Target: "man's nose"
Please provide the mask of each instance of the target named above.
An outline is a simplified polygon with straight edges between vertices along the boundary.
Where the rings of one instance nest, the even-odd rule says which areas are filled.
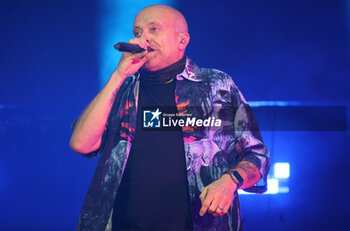
[[[143,32],[141,36],[141,38],[145,40],[146,42],[150,44],[150,40],[149,36],[147,32]]]

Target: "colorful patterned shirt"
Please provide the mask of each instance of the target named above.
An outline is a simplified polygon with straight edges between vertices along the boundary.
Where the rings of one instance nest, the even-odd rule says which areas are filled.
[[[263,142],[254,116],[243,96],[230,76],[223,72],[215,69],[200,68],[187,57],[184,71],[176,76],[175,98],[177,109],[180,114],[190,114],[198,118],[205,118],[214,117],[223,121],[220,127],[214,127],[182,126],[188,185],[191,204],[194,231],[212,230],[229,231],[242,230],[242,222],[238,195],[235,191],[233,202],[225,215],[215,217],[208,213],[203,216],[198,215],[201,205],[199,196],[203,189],[208,185],[221,177],[224,172],[233,167],[243,160],[253,163],[259,170],[262,177],[260,181],[244,191],[262,193],[267,190],[267,176],[270,166],[269,152]],[[91,230],[102,231],[111,229],[111,216],[115,199],[128,158],[135,133],[136,118],[139,88],[139,75],[137,74],[125,79],[117,94],[103,134],[100,148],[92,153],[84,154],[85,157],[95,157],[101,153],[101,157],[97,167],[86,197],[84,203],[76,230]]]

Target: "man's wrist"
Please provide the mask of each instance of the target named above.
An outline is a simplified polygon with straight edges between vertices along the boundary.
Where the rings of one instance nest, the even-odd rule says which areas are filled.
[[[244,181],[242,176],[241,176],[237,170],[229,170],[225,172],[231,177],[231,178],[233,182],[237,185],[237,189],[243,185],[243,181]]]
[[[112,73],[112,74],[110,78],[111,79],[114,81],[121,82],[123,82],[128,76],[121,74],[116,70]]]

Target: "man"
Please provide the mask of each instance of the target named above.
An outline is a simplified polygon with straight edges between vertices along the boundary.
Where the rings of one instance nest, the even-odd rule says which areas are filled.
[[[266,177],[270,166],[269,153],[263,143],[251,110],[231,78],[223,72],[212,69],[199,68],[188,58],[183,55],[190,38],[186,21],[182,14],[173,8],[163,5],[153,5],[145,8],[136,16],[134,23],[134,39],[128,41],[145,49],[143,53],[136,54],[124,52],[116,69],[105,86],[88,106],[74,125],[70,144],[73,150],[88,157],[93,157],[102,154],[83,206],[78,225],[76,230],[223,230],[242,230],[242,224],[237,189],[241,188],[251,192],[261,193],[266,191]],[[142,129],[143,108],[147,106],[167,106],[180,114],[191,114],[201,118],[219,118],[222,123],[219,127],[203,128],[198,125],[178,127],[171,131]],[[149,46],[154,51],[147,51]]]

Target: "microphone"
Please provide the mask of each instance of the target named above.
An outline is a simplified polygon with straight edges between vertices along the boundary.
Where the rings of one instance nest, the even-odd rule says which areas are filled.
[[[141,53],[145,51],[146,50],[142,48],[136,44],[127,43],[123,42],[120,42],[116,44],[115,43],[114,48],[117,50],[121,52],[126,52],[137,53]],[[149,47],[147,48],[148,52],[154,51],[153,50],[153,49]]]

